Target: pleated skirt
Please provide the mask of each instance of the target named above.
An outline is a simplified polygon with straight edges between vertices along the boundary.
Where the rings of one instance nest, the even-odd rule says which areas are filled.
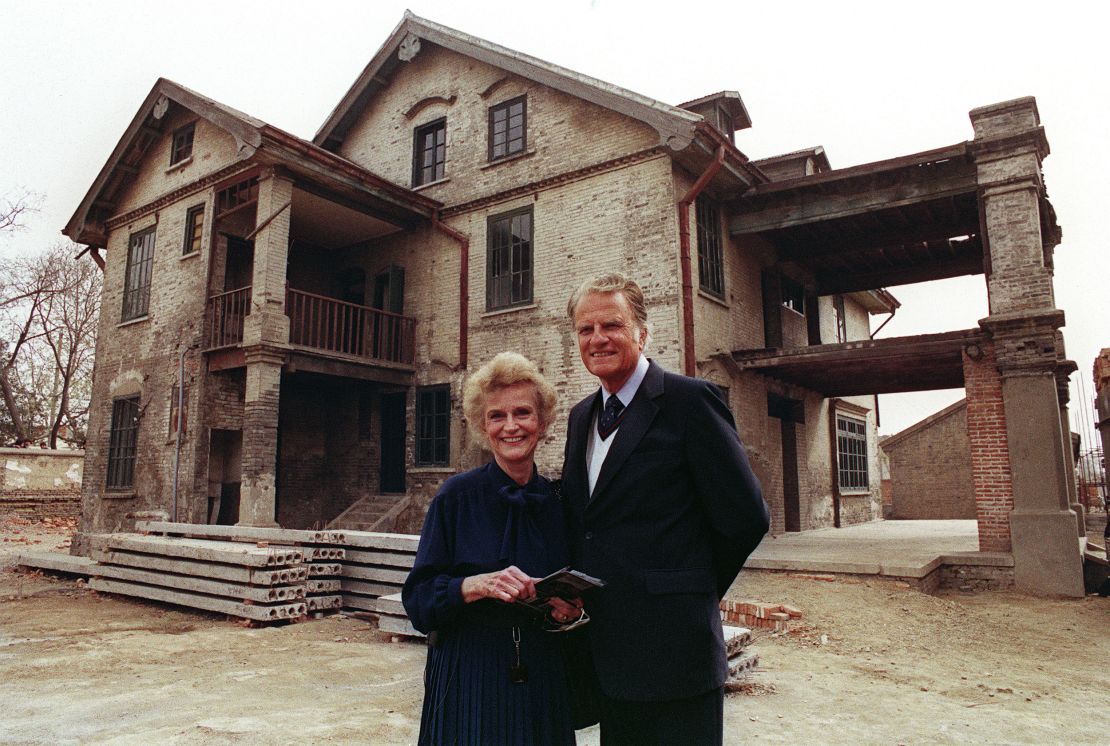
[[[527,672],[527,680],[520,684],[510,681],[510,671],[516,657],[511,628],[474,625],[440,633],[437,645],[430,648],[425,674],[425,692],[419,740],[420,745],[573,745],[575,741],[570,709],[563,656],[558,635],[530,627],[521,627],[520,655]]]

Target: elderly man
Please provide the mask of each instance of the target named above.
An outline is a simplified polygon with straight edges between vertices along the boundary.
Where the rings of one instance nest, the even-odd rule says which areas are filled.
[[[644,294],[635,282],[617,273],[584,283],[567,303],[584,365],[599,380],[601,389],[575,405],[570,414],[563,472],[563,487],[575,566],[608,582],[587,604],[594,622],[586,627],[599,691],[602,744],[721,743],[723,728],[723,687],[728,670],[717,604],[769,527],[769,514],[726,405],[718,389],[710,383],[666,372],[642,354],[648,335]]]

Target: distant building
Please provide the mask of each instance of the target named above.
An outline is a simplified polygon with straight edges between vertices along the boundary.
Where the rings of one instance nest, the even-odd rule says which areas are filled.
[[[967,401],[961,400],[879,442],[888,458],[891,484],[890,519],[976,519],[976,509],[967,426]]]

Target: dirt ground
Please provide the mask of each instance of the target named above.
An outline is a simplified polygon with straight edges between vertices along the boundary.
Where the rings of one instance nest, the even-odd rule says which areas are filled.
[[[419,643],[394,643],[360,618],[336,617],[279,627],[249,629],[221,617],[135,600],[94,594],[73,581],[0,570],[0,744],[414,743],[419,719],[424,648]],[[726,743],[777,742],[821,744],[1026,743],[1104,744],[1110,737],[1110,598],[1044,601],[1009,592],[931,597],[890,582],[843,579],[830,582],[762,572],[744,572],[730,596],[791,604],[802,609],[804,626],[790,634],[755,633],[762,664],[745,692],[726,699]],[[66,542],[70,526],[0,522],[0,569],[26,548],[50,549]],[[579,744],[597,744],[596,729],[580,732]]]

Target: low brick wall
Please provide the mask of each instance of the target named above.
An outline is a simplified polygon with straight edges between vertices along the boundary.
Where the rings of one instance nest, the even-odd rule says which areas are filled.
[[[79,517],[81,512],[81,486],[84,452],[79,450],[51,450],[31,448],[0,448],[0,509],[0,515],[12,514],[31,519],[66,517],[71,518]]]

